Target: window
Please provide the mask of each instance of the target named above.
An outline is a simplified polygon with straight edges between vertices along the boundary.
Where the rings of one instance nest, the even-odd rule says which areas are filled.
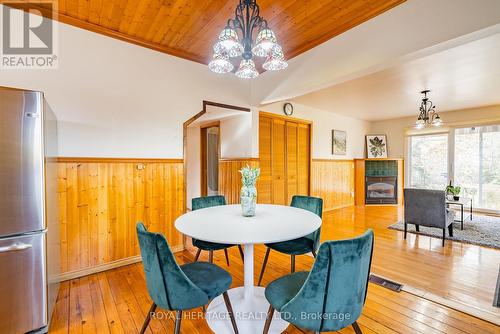
[[[413,188],[436,189],[444,190],[448,181],[448,134],[433,134],[431,135],[422,135],[409,137],[409,186]]]
[[[479,208],[494,210],[500,210],[500,125],[491,125],[478,127],[460,128],[455,130],[455,150],[454,158],[455,162],[454,175],[454,184],[462,187],[462,195],[473,199],[474,205]]]

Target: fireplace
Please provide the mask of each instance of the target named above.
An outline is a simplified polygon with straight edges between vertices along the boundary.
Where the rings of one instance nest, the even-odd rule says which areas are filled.
[[[398,195],[397,192],[397,176],[389,176],[373,177],[367,176],[365,184],[366,184],[366,188],[365,195],[366,193],[365,204],[397,204]]]

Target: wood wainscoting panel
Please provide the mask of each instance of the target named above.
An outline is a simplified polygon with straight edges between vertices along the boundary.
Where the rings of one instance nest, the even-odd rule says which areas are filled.
[[[241,173],[240,175],[239,170],[247,165],[251,167],[259,167],[259,159],[255,158],[236,158],[234,159],[219,159],[219,194],[225,196],[227,204],[236,204],[240,203]],[[257,183],[258,190],[260,189]]]
[[[338,208],[354,205],[354,160],[339,160],[313,159],[311,167],[311,195],[317,197],[323,198],[324,204],[324,212]]]
[[[178,249],[182,244],[182,237],[173,224],[176,218],[183,213],[184,204],[183,183],[183,160],[145,160],[136,159],[128,161],[124,159],[103,159],[100,163],[98,158],[89,159],[65,158],[58,161],[58,191],[60,207],[61,265],[61,273],[75,272],[139,255],[138,243],[136,233],[136,223],[142,220],[149,230],[163,233],[167,238],[171,247]]]

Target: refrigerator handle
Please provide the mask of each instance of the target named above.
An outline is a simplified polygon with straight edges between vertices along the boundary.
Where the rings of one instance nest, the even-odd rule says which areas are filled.
[[[33,247],[32,246],[31,244],[19,243],[14,243],[14,244],[7,246],[0,247],[0,253],[2,253],[14,251],[19,251],[28,249]]]

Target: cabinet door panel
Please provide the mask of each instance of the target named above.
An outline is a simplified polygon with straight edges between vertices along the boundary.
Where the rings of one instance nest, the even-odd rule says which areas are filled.
[[[272,183],[273,203],[278,204],[285,205],[287,197],[286,194],[286,181],[285,179],[286,175],[285,171],[286,163],[285,156],[286,150],[285,148],[286,142],[285,121],[278,119],[273,119],[272,124]]]
[[[291,203],[291,200],[294,195],[298,194],[298,137],[297,132],[298,128],[298,124],[294,122],[286,122],[286,167],[287,189],[287,203]]]
[[[259,157],[261,174],[258,183],[258,203],[272,203],[272,161],[271,156],[272,128],[272,122],[271,118],[264,117],[260,117],[259,124]]]
[[[309,195],[309,178],[310,170],[309,172],[310,164],[310,126],[306,124],[298,124],[297,136],[298,168],[298,177],[297,193],[301,195]]]

